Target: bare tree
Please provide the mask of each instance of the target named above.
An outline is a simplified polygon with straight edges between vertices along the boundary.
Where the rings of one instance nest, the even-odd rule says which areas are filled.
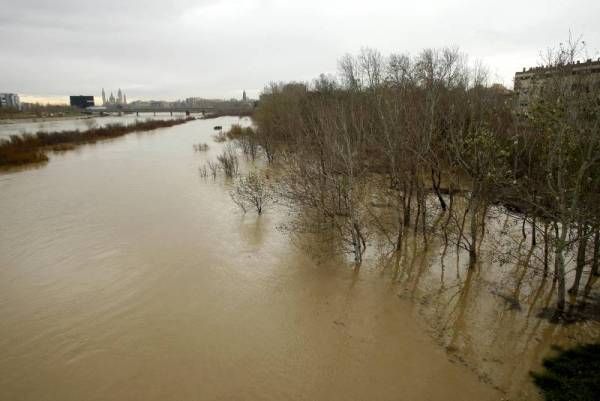
[[[221,154],[217,156],[217,159],[220,164],[221,168],[225,174],[225,177],[232,178],[238,175],[239,166],[239,162],[235,147],[230,144],[226,144],[225,148]]]
[[[234,183],[232,190],[230,191],[230,195],[235,204],[239,206],[244,212],[253,207],[260,216],[263,212],[265,207],[274,201],[274,197],[272,188],[267,176],[254,172],[249,172],[247,175],[238,177]]]

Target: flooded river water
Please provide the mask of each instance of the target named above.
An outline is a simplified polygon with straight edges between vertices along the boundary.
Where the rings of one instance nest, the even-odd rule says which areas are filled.
[[[218,154],[223,145],[212,142],[213,126],[238,123],[238,118],[199,120],[169,128],[79,147],[74,151],[53,155],[45,166],[0,173],[0,400],[463,400],[536,399],[526,374],[555,343],[574,342],[597,334],[597,326],[559,328],[537,318],[526,310],[507,309],[481,276],[476,283],[453,269],[443,280],[428,267],[440,263],[438,255],[426,254],[413,258],[401,269],[376,262],[356,272],[340,258],[314,258],[286,232],[277,228],[288,219],[285,211],[273,208],[261,216],[240,213],[230,201],[226,181],[200,178],[198,167]],[[209,152],[194,152],[193,144],[208,142]]]

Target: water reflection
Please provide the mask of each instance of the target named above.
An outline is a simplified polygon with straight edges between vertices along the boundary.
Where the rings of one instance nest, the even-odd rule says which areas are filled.
[[[416,314],[425,318],[432,331],[432,335],[447,349],[453,360],[465,365],[477,373],[481,379],[499,389],[512,399],[535,399],[539,397],[529,378],[529,372],[540,368],[542,358],[551,354],[553,345],[567,346],[596,341],[600,333],[600,325],[595,321],[588,320],[566,325],[555,324],[543,316],[543,312],[552,308],[555,302],[556,284],[550,276],[545,276],[528,267],[528,260],[533,256],[530,246],[523,247],[519,263],[502,265],[494,262],[494,252],[483,249],[488,258],[481,258],[476,268],[469,268],[467,254],[450,248],[444,249],[443,241],[436,239],[425,244],[419,239],[412,237],[406,240],[401,256],[393,255],[380,267],[396,285],[400,298],[406,300]],[[456,274],[449,274],[449,266],[456,266]]]
[[[248,245],[250,250],[254,250],[260,247],[263,243],[266,236],[271,229],[272,225],[272,222],[267,214],[264,214],[260,216],[256,216],[255,214],[242,214],[240,217],[240,223],[239,230],[242,240]]]

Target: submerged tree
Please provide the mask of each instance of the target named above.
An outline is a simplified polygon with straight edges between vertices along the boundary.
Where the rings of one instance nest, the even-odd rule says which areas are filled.
[[[254,172],[249,172],[247,175],[238,177],[234,183],[230,193],[233,202],[241,208],[245,212],[253,207],[260,216],[263,212],[265,207],[272,203],[274,200],[273,191],[267,176]]]
[[[550,53],[554,64],[541,72],[532,96],[536,100],[525,117],[513,112],[511,97],[504,88],[488,84],[486,70],[479,65],[470,66],[458,49],[427,49],[414,56],[395,53],[386,58],[374,49],[362,49],[358,55],[345,55],[339,62],[339,75],[334,77],[322,75],[311,85],[297,82],[272,84],[264,91],[255,115],[256,131],[253,137],[269,163],[275,163],[280,171],[278,195],[299,214],[310,215],[313,226],[334,232],[359,264],[372,237],[382,236],[394,252],[401,252],[408,229],[421,236],[426,247],[432,233],[444,239],[444,253],[450,242],[468,253],[471,267],[476,264],[492,210],[496,214],[510,212],[522,221],[523,239],[532,236],[525,264],[541,262],[544,276],[552,273],[557,282],[558,310],[565,309],[567,281],[566,259],[575,248],[575,275],[570,292],[576,295],[587,270],[586,294],[599,271],[600,243],[600,86],[594,86],[584,73],[572,74],[573,48],[563,47],[558,54]],[[374,211],[374,204],[382,205],[379,212]],[[550,273],[551,258],[554,263],[554,271]],[[542,256],[536,259],[539,248]]]

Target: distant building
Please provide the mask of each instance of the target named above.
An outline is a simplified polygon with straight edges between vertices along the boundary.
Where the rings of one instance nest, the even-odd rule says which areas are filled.
[[[0,93],[0,107],[5,108],[9,108],[21,109],[21,105],[20,100],[18,95],[13,93]]]
[[[105,106],[119,106],[126,105],[127,103],[127,98],[125,92],[123,91],[119,88],[117,92],[117,96],[115,97],[112,91],[107,99],[106,94],[104,88],[102,90],[102,104]]]
[[[571,91],[596,91],[600,94],[600,58],[596,62],[589,59],[585,63],[578,62],[558,67],[539,67],[524,69],[520,72],[515,73],[514,83],[515,99],[516,103],[515,108],[519,113],[523,114],[527,112],[532,101],[539,97],[541,90],[548,79],[558,74],[566,79],[565,83],[569,86]]]
[[[247,96],[245,90],[243,92],[242,101],[245,102],[247,101]]]
[[[90,107],[95,105],[94,101],[94,97],[92,96],[76,95],[78,96],[70,96],[70,104],[71,106],[83,109]]]

